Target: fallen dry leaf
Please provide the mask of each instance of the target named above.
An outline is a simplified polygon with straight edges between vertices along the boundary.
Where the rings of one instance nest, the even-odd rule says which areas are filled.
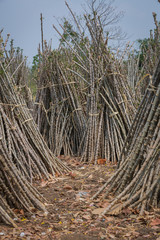
[[[106,163],[106,159],[98,159],[97,162],[99,165],[104,165]]]
[[[60,175],[60,173],[56,172],[55,175],[57,177],[61,176]]]
[[[22,209],[20,209],[20,214],[24,215],[24,210]]]
[[[102,178],[100,178],[98,182],[103,183],[104,182],[105,184],[105,180]]]
[[[125,233],[125,237],[129,237],[133,234],[130,232],[126,234]]]
[[[78,212],[74,214],[74,218],[75,218],[81,213],[79,212]]]
[[[103,202],[101,203],[100,201],[99,205],[98,203],[99,207],[104,208],[106,208],[110,203],[107,201]]]
[[[91,220],[91,216],[89,215],[83,215],[82,217],[87,220]]]
[[[97,214],[98,215],[102,213],[105,209],[106,208],[98,208],[94,210],[93,209],[92,214]]]
[[[108,234],[111,239],[115,239],[115,236],[112,234]]]
[[[160,219],[159,218],[155,218],[157,219],[152,220],[150,224],[151,226],[155,226],[160,225]]]
[[[106,217],[105,215],[105,218],[107,222],[111,222],[114,221],[114,217]]]
[[[48,181],[44,181],[42,178],[40,186],[43,187],[45,187],[48,183]]]
[[[126,215],[127,215],[131,214],[132,210],[128,208],[124,208],[126,209],[123,209],[122,213]]]
[[[92,174],[87,178],[89,179],[93,179],[93,174]]]
[[[74,179],[77,175],[75,174],[77,173],[71,172],[70,171],[69,176],[72,176],[70,177]]]
[[[22,209],[14,209],[14,211],[17,215],[18,214],[24,215],[24,210]]]
[[[70,160],[72,158],[68,155],[64,156],[66,155],[60,155],[59,158],[65,160]]]
[[[118,204],[116,205],[108,212],[107,213],[107,214],[116,215],[117,215],[121,212],[122,208],[122,204]]]
[[[72,190],[72,187],[70,185],[66,185],[62,188],[68,190]]]

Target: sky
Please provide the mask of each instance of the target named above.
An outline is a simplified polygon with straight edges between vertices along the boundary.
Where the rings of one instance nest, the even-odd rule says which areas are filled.
[[[57,24],[57,19],[59,20],[63,17],[69,17],[69,13],[64,0],[0,0],[0,31],[3,27],[3,38],[5,39],[8,33],[11,35],[10,39],[14,39],[14,45],[23,49],[24,55],[28,57],[28,63],[31,64],[33,57],[37,54],[37,50],[38,46],[41,41],[40,18],[40,13],[42,13],[44,18],[43,22],[44,26],[44,39],[48,41],[52,38],[52,48],[58,48],[58,41],[59,37],[53,28],[51,24]],[[149,37],[150,29],[154,29],[154,24],[152,14],[152,12],[160,13],[160,5],[157,0],[115,0],[113,5],[116,6],[118,11],[124,11],[124,16],[119,23],[119,25],[122,29],[128,36],[128,40],[133,41],[144,38]],[[78,15],[83,13],[83,7],[86,0],[67,0],[68,3],[73,12],[74,12]],[[160,20],[160,14],[158,19]]]

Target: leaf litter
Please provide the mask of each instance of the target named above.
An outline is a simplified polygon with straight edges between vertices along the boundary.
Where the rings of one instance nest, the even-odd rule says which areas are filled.
[[[46,207],[49,214],[43,214],[40,212],[36,212],[30,216],[26,216],[23,210],[13,209],[19,216],[19,220],[17,222],[18,227],[14,229],[1,224],[0,227],[0,239],[13,239],[25,239],[30,240],[43,239],[50,240],[54,239],[61,240],[83,240],[120,239],[126,239],[130,240],[134,239],[139,240],[146,239],[155,240],[160,238],[160,218],[159,211],[157,210],[150,212],[146,211],[144,217],[138,217],[138,213],[133,209],[126,208],[121,213],[119,205],[110,215],[106,215],[100,218],[100,216],[113,198],[111,195],[108,199],[103,199],[103,196],[95,200],[91,200],[91,198],[111,175],[115,170],[115,165],[108,164],[101,160],[98,165],[94,166],[94,165],[81,164],[76,160],[67,157],[64,161],[73,169],[73,171],[63,176],[58,176],[54,179],[48,181],[42,180],[35,184],[42,195],[46,200]]]

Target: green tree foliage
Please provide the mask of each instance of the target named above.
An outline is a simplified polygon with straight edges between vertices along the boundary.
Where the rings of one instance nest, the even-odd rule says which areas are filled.
[[[32,73],[35,73],[36,70],[38,70],[39,62],[39,55],[38,54],[34,56],[33,55],[32,68],[31,69]]]
[[[158,42],[154,39],[150,38],[145,38],[143,39],[139,39],[137,40],[139,47],[139,52],[138,50],[139,58],[139,65],[140,69],[144,65],[148,55],[148,53],[151,54],[151,52],[156,54],[157,48],[158,46],[158,50],[160,50],[158,44],[159,46],[160,42]],[[155,57],[153,54],[152,59],[154,61],[155,61]],[[148,59],[149,61],[149,58]]]
[[[156,64],[157,64],[159,58],[160,52],[160,30],[159,23],[157,20],[157,14],[153,12],[153,16],[155,27],[154,29],[150,31],[150,37],[148,38],[141,39],[137,40],[137,41],[139,48],[138,53],[137,51],[137,56],[139,56],[139,65],[140,69],[144,68],[144,71],[146,71],[150,74],[152,75]]]
[[[80,36],[78,32],[74,31],[73,26],[66,18],[64,18],[63,29],[64,32],[63,33],[62,37],[60,38],[60,42],[64,47],[66,44],[66,40],[69,44],[70,43],[74,44],[74,42],[79,42],[80,40]]]

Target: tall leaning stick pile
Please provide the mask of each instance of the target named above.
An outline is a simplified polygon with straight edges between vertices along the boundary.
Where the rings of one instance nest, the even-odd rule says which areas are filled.
[[[119,160],[119,166],[116,172],[104,185],[93,197],[93,199],[97,197],[102,191],[106,191],[105,196],[106,198],[112,191],[116,195],[113,201],[105,210],[102,214],[111,213],[118,213],[124,208],[129,206],[138,208],[141,214],[143,214],[145,210],[151,207],[156,208],[160,206],[160,61],[159,61],[151,83],[149,84],[144,96],[139,107],[129,131],[122,150]],[[123,203],[119,203],[120,200]]]
[[[44,211],[46,210],[42,202],[44,200],[36,190],[31,185],[33,178],[44,178],[48,179],[57,173],[61,173],[64,171],[69,171],[69,168],[62,163],[59,159],[54,156],[43,139],[23,98],[18,90],[20,86],[17,86],[13,74],[9,71],[13,58],[8,61],[5,57],[5,50],[3,45],[1,43],[0,50],[1,55],[0,64],[0,218],[6,223],[15,226],[14,222],[12,219],[15,215],[11,208],[19,208],[31,212],[33,208],[38,208]],[[20,68],[16,65],[14,73]]]
[[[77,43],[70,36],[73,41],[73,46],[63,37],[55,26],[53,26],[60,35],[67,47],[62,47],[57,51],[51,51],[49,47],[44,45],[43,52],[40,63],[39,72],[39,77],[37,82],[38,88],[35,105],[35,119],[41,132],[52,151],[57,155],[62,154],[79,156],[83,162],[92,162],[96,163],[98,157],[105,158],[112,162],[116,162],[119,156],[134,115],[136,111],[137,104],[134,100],[134,93],[129,84],[126,73],[127,71],[123,66],[125,56],[119,58],[110,51],[107,45],[107,37],[104,37],[103,30],[99,17],[95,14],[92,19],[89,15],[85,15],[84,20],[88,29],[90,40],[82,35]]]

